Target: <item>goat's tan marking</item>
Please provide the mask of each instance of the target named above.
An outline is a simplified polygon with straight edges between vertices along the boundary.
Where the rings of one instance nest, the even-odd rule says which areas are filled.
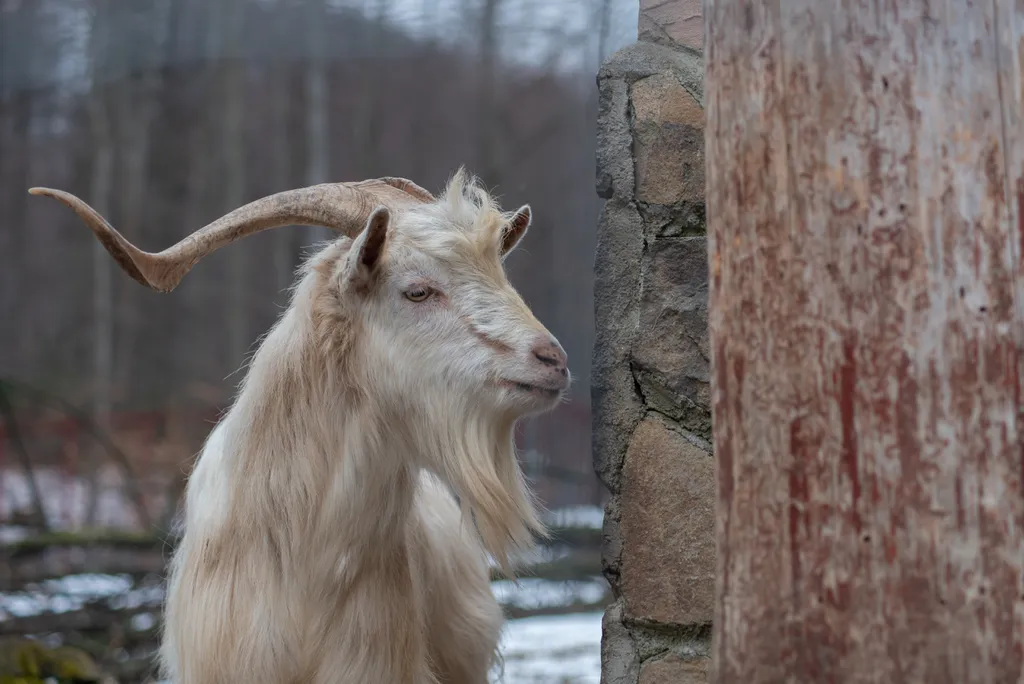
[[[473,334],[485,344],[492,349],[503,354],[509,354],[514,353],[514,349],[508,345],[478,329],[469,319],[463,317],[463,320]]]

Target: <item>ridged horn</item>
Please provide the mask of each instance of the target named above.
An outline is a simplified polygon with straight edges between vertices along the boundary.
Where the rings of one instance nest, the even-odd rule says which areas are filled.
[[[435,200],[430,192],[403,178],[388,177],[352,183],[330,183],[285,191],[256,200],[236,209],[191,234],[176,244],[158,253],[145,252],[127,240],[87,203],[67,192],[43,187],[32,187],[30,194],[53,197],[72,209],[88,226],[117,263],[137,282],[160,292],[171,292],[196,263],[219,248],[252,234],[287,225],[309,225],[326,227],[352,237],[359,233],[375,208],[383,204],[393,211]]]

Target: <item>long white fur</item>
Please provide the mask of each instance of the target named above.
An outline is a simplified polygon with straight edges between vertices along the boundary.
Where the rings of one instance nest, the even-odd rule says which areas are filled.
[[[491,198],[460,170],[436,202],[392,215],[376,279],[357,293],[360,237],[332,242],[305,264],[286,311],[258,347],[232,407],[209,436],[186,487],[184,535],[171,560],[161,660],[165,676],[178,684],[441,684],[481,684],[494,661],[504,617],[490,589],[487,552],[505,565],[543,529],[515,458],[512,431],[518,418],[550,408],[552,402],[519,395],[497,382],[506,377],[529,379],[542,372],[529,347],[548,333],[504,277],[499,243],[511,215],[500,213]],[[421,282],[433,283],[444,295],[418,305],[401,296],[402,289]]]

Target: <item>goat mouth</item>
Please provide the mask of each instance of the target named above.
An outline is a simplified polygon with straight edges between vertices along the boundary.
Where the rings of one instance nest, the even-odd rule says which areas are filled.
[[[499,384],[504,387],[512,390],[516,392],[540,396],[547,398],[555,398],[560,395],[563,390],[560,388],[552,388],[519,381],[507,380],[501,380]]]

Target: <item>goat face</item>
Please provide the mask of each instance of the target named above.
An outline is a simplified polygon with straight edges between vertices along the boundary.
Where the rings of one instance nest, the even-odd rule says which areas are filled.
[[[137,282],[159,291],[172,291],[195,264],[217,249],[252,234],[284,225],[322,225],[346,235],[334,249],[324,251],[336,256],[348,252],[326,267],[334,288],[329,288],[345,310],[339,320],[368,332],[356,349],[364,356],[368,385],[376,397],[390,389],[400,408],[414,408],[419,397],[455,409],[482,409],[513,419],[554,407],[570,384],[565,352],[507,281],[502,261],[524,236],[532,221],[529,205],[511,213],[502,213],[488,193],[460,168],[439,198],[407,179],[389,177],[352,183],[325,184],[277,193],[242,206],[159,253],[144,252],[128,241],[87,204],[67,192],[35,187],[31,193],[51,196],[68,205],[82,218],[121,267]]]
[[[413,453],[452,487],[470,510],[484,547],[507,571],[512,551],[530,546],[535,532],[543,529],[515,457],[512,429],[519,417],[553,408],[570,384],[564,351],[506,280],[502,261],[531,226],[529,206],[503,214],[487,193],[460,169],[439,198],[409,180],[392,176],[358,182],[330,183],[279,192],[233,210],[158,253],[144,252],[125,238],[88,204],[64,191],[33,187],[32,194],[50,196],[67,205],[84,221],[121,268],[138,283],[158,291],[171,292],[197,263],[214,251],[253,234],[278,227],[301,225],[325,226],[345,236],[308,260],[277,331],[295,352],[275,371],[292,382],[290,390],[315,390],[318,409],[343,393],[354,429],[345,436],[369,455]],[[260,359],[277,359],[262,345],[242,393],[259,393],[249,381]],[[282,386],[274,401],[291,402],[295,398]]]
[[[424,400],[466,410],[482,409],[514,418],[551,409],[560,401],[570,384],[566,355],[558,341],[538,320],[507,279],[502,260],[521,241],[532,221],[528,205],[509,215],[496,211],[487,196],[475,188],[459,188],[457,182],[440,201],[394,215],[383,207],[375,211],[360,234],[355,237],[339,272],[341,296],[357,311],[368,344],[358,345],[370,355],[366,367],[376,369],[371,383],[377,391],[386,386],[402,404]]]

